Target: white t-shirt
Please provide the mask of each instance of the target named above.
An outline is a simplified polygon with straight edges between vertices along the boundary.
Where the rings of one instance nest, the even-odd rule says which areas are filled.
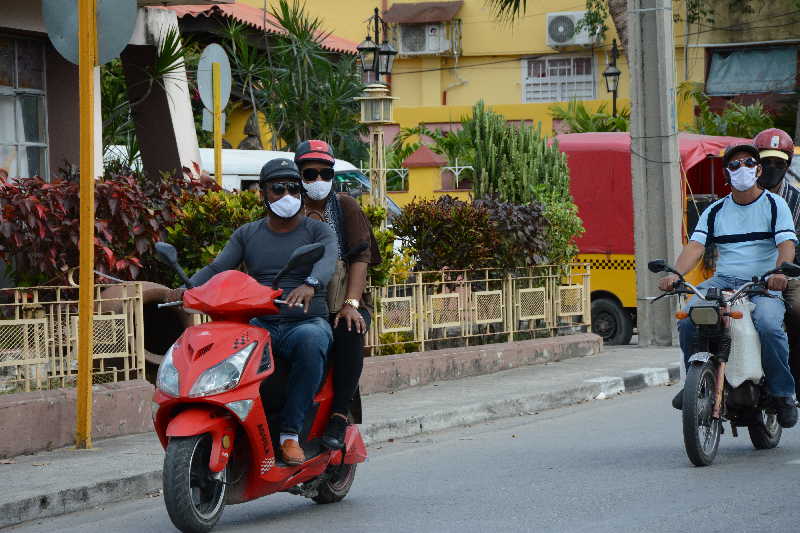
[[[716,274],[747,280],[754,276],[760,276],[776,267],[778,256],[777,246],[789,239],[797,244],[798,240],[792,216],[787,204],[783,198],[766,190],[758,199],[747,205],[736,204],[731,194],[710,205],[702,214],[691,239],[705,246],[707,238],[709,213],[716,205],[723,204],[716,215],[713,234],[719,253],[716,266]],[[773,212],[773,204],[775,211],[775,226],[772,228]]]

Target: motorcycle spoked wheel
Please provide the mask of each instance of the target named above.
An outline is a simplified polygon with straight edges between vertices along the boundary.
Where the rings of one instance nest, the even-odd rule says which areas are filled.
[[[209,433],[192,437],[171,439],[166,451],[163,473],[163,488],[165,505],[171,520],[177,529],[185,533],[206,533],[212,530],[218,521],[224,509],[227,490],[227,465],[220,479],[212,478],[209,465],[212,441]]]
[[[684,443],[687,455],[692,463],[696,466],[708,466],[712,464],[717,453],[720,439],[722,424],[721,420],[712,418],[715,392],[715,373],[716,365],[709,361],[701,365],[694,364],[688,367],[684,391],[682,415]]]
[[[753,445],[756,449],[772,449],[778,446],[782,435],[782,428],[777,419],[777,414],[773,413],[768,413],[761,409],[760,413],[761,421],[759,424],[748,427],[749,436]]]

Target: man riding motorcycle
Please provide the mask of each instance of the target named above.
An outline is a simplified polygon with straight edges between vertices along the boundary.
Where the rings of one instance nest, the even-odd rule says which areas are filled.
[[[704,211],[690,240],[684,248],[675,265],[677,271],[686,275],[704,256],[715,261],[716,270],[714,276],[699,285],[699,289],[717,288],[724,289],[738,289],[754,276],[760,276],[777,266],[794,260],[797,237],[789,208],[783,198],[758,187],[757,180],[762,173],[758,148],[750,144],[733,144],[726,149],[723,159],[726,174],[733,193],[714,203]],[[795,384],[788,365],[788,341],[783,326],[785,307],[780,299],[754,295],[751,300],[755,305],[752,317],[762,345],[762,363],[766,377],[766,381],[781,427],[791,428],[797,423],[798,415],[794,397]],[[689,318],[679,321],[680,342],[686,364],[693,353],[696,329]],[[771,296],[778,296],[787,287],[787,278],[780,273],[769,277],[768,286]],[[679,278],[673,273],[659,280],[659,289],[668,292]],[[681,410],[683,397],[682,390],[673,400],[673,406]]]
[[[792,214],[796,230],[800,225],[800,190],[789,182],[786,178],[787,171],[791,163],[794,151],[794,145],[791,137],[785,131],[775,128],[771,128],[761,132],[755,136],[753,143],[760,151],[760,157],[764,170],[758,181],[759,186],[784,198],[787,203]],[[783,295],[789,310],[786,315],[786,327],[790,351],[789,360],[796,387],[796,394],[800,397],[800,280],[790,279]],[[800,264],[800,249],[795,258],[795,264]]]
[[[305,416],[323,377],[325,360],[332,343],[332,331],[328,321],[326,287],[334,271],[338,249],[335,235],[327,224],[305,217],[302,211],[302,189],[299,171],[292,159],[274,159],[263,166],[260,175],[260,188],[267,212],[266,217],[239,227],[213,262],[196,273],[190,280],[196,286],[200,286],[220,272],[236,269],[244,262],[248,273],[261,284],[270,285],[275,276],[287,262],[292,252],[300,246],[313,243],[322,243],[325,247],[324,256],[308,271],[290,272],[280,280],[279,288],[283,289],[287,304],[280,307],[280,314],[264,316],[254,319],[253,323],[268,330],[271,336],[273,353],[291,364],[288,385],[288,396],[280,417],[280,450],[284,462],[290,465],[300,465],[306,460],[299,442],[299,435],[303,429]],[[180,294],[174,294],[168,299],[179,299]]]

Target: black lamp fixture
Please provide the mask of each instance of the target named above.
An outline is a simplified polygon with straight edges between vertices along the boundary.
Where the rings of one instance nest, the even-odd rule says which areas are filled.
[[[615,38],[613,41],[612,39],[611,59],[607,67],[603,73],[605,80],[607,91],[612,93],[612,116],[617,117],[617,108],[616,103],[619,85],[619,80],[622,72],[616,67],[616,61],[619,54]]]
[[[374,31],[374,35],[367,35],[365,39],[357,48],[362,69],[369,79],[371,72],[376,83],[380,83],[382,76],[389,76],[392,70],[394,59],[397,54],[397,52],[387,40],[387,30],[385,21],[380,17],[379,10],[376,6],[373,16],[369,18],[368,31]],[[383,34],[383,40],[380,39]]]

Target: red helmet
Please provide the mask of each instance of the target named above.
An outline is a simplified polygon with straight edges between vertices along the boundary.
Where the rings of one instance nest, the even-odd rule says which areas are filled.
[[[294,161],[298,165],[304,162],[308,162],[313,161],[325,163],[333,166],[335,162],[332,148],[327,142],[320,140],[308,140],[300,143],[296,148]]]
[[[783,130],[776,128],[771,128],[758,133],[753,140],[753,144],[760,150],[760,158],[777,157],[791,162],[794,150],[794,146],[792,138]]]

